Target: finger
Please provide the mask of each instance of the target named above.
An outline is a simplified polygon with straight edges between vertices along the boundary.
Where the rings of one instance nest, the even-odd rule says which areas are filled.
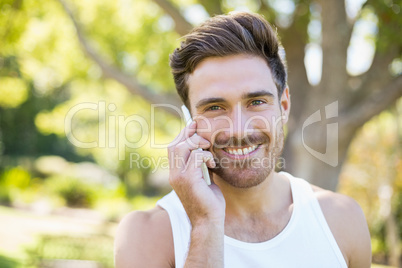
[[[191,149],[191,150],[200,148],[203,149],[208,149],[211,145],[210,141],[200,136],[196,133],[184,141]]]
[[[214,159],[213,157],[211,158],[204,159],[205,164],[206,162],[207,167],[212,169],[216,167],[216,164]],[[210,176],[211,178],[211,173]]]
[[[197,124],[195,120],[188,125],[182,129],[178,136],[169,144],[169,148],[173,148],[178,144],[182,142],[188,138],[195,134],[197,126],[196,126]]]
[[[184,141],[180,143],[174,148],[175,154],[178,154],[182,156],[189,155],[189,153],[193,150],[201,148],[202,149],[206,149],[210,147],[211,143],[207,140],[195,134],[193,136]]]
[[[202,149],[206,149],[210,147],[211,145],[209,141],[196,134],[193,135],[193,136],[182,142],[177,145],[173,150],[169,152],[169,157],[172,159],[176,159],[174,165],[175,163],[174,167],[181,169],[185,169],[186,164],[190,155],[193,150]]]
[[[212,166],[214,162],[213,156],[211,152],[207,151],[193,150],[190,155],[187,164],[187,168],[185,168],[191,170],[200,169],[202,164],[203,163],[208,163]]]
[[[177,145],[174,149],[174,154],[187,160],[191,152],[192,151],[198,149],[206,149],[210,147],[211,145],[209,141],[195,134],[193,136]]]
[[[190,137],[196,133],[197,129],[197,123],[196,121],[192,121],[191,123],[187,125],[184,129],[185,129],[184,134],[184,139],[186,139]]]

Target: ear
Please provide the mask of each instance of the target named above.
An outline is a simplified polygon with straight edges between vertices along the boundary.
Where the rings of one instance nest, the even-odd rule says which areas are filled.
[[[288,120],[290,111],[291,104],[290,99],[289,89],[290,88],[286,87],[282,94],[280,102],[281,108],[281,115],[283,116],[282,120],[283,124],[286,124]]]

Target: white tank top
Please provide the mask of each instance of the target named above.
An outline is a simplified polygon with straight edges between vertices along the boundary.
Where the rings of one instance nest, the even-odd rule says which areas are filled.
[[[285,172],[280,172],[289,178],[293,200],[293,211],[290,220],[284,229],[276,236],[268,241],[257,243],[251,243],[240,241],[224,235],[224,268],[257,268],[261,267],[284,268],[346,268],[347,264],[330,230],[317,200],[309,183],[302,179],[296,178]],[[172,228],[173,236],[176,268],[182,268],[184,265],[190,242],[191,225],[186,213],[176,193],[173,191],[157,202],[159,206],[166,210],[169,216]]]

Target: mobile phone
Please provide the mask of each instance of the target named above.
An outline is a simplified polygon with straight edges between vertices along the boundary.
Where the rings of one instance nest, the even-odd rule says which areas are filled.
[[[206,181],[207,185],[211,185],[211,182],[208,169],[206,165],[206,163],[202,163],[201,166],[201,168],[204,180]],[[182,105],[181,107],[184,117],[186,125],[187,124],[188,124],[192,121],[193,121],[189,111],[185,105]],[[196,149],[202,151],[202,149],[200,148]]]

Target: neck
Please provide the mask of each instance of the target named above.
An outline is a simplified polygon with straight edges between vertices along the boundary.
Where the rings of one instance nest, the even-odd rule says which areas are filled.
[[[249,188],[237,188],[230,185],[219,177],[214,177],[214,181],[220,188],[225,198],[226,204],[226,219],[240,219],[260,217],[266,217],[267,215],[274,214],[292,204],[290,188],[288,180],[284,178],[284,176],[274,172],[271,172],[267,178],[259,185]]]

